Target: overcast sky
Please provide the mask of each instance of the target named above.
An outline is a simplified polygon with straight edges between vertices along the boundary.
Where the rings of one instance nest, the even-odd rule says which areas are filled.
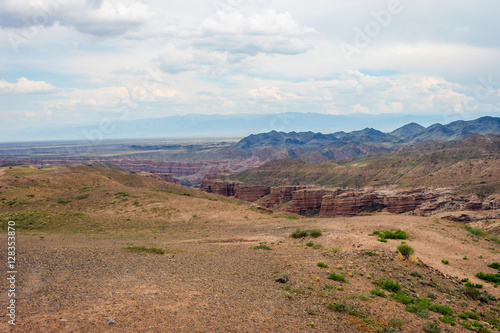
[[[0,130],[71,123],[95,123],[103,120],[151,118],[192,113],[205,114],[312,112],[335,114],[380,113],[459,115],[465,119],[500,112],[500,0],[458,0],[349,0],[252,0],[117,1],[103,0],[0,0]]]

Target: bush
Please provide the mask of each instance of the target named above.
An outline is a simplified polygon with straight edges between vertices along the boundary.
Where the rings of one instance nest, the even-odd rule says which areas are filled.
[[[291,234],[291,237],[296,238],[303,238],[307,236],[307,231],[303,230],[300,230],[298,227],[297,230]]]
[[[415,277],[422,278],[422,275],[418,272],[412,272],[410,275]]]
[[[407,258],[415,252],[413,248],[410,246],[406,244],[402,244],[398,246],[397,249],[405,258]]]
[[[347,282],[344,275],[333,273],[335,272],[331,272],[328,277],[328,279],[331,279],[335,281],[343,282]]]
[[[428,307],[431,311],[442,314],[446,316],[446,315],[450,316],[453,315],[453,311],[450,307],[442,305],[432,304]]]
[[[449,325],[455,326],[456,324],[453,316],[447,315],[444,316],[439,319],[439,320],[444,323],[451,324]]]
[[[397,281],[396,282],[392,280],[388,279],[386,280],[377,280],[373,282],[373,283],[377,285],[383,289],[396,293],[401,290],[401,287]]]
[[[442,263],[446,265],[450,263],[449,262],[448,260],[443,260],[445,259],[441,260]]]
[[[500,270],[500,263],[496,262],[493,263],[488,265],[488,267],[494,268]]]
[[[406,239],[408,238],[407,233],[399,229],[398,228],[395,232],[388,230],[374,231],[373,234],[378,235],[379,235],[380,239]]]
[[[470,282],[466,282],[465,285],[467,287],[472,287],[480,289],[484,287],[483,286],[482,284],[475,284]]]
[[[493,273],[488,273],[478,272],[475,276],[487,282],[495,283],[500,283],[500,273],[492,274]]]
[[[317,229],[313,229],[309,231],[311,237],[316,238],[320,237],[322,234],[321,230]]]
[[[330,267],[328,265],[322,262],[318,262],[317,265],[319,267],[326,268]]]

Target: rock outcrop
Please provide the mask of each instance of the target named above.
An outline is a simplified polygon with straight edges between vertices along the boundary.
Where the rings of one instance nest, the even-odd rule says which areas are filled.
[[[307,186],[300,185],[296,186],[257,186],[243,185],[239,182],[227,180],[227,174],[214,174],[205,176],[200,189],[212,193],[228,196],[255,203],[258,207],[270,210],[277,208],[301,215],[312,215],[317,214],[321,217],[348,216],[370,213],[383,210],[396,214],[412,212],[422,215],[427,215],[437,211],[455,211],[462,210],[477,211],[494,210],[498,209],[499,203],[495,201],[481,201],[473,196],[452,196],[450,189],[439,188],[431,189],[418,189],[407,191],[389,190],[325,188],[311,185]],[[290,202],[288,206],[280,207],[282,204]]]

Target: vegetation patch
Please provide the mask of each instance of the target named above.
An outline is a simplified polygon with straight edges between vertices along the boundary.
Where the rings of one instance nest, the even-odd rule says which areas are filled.
[[[331,279],[335,281],[343,282],[347,282],[345,278],[345,275],[339,274],[332,272],[331,272],[328,277],[328,279]]]
[[[143,246],[136,246],[130,245],[122,249],[130,252],[143,253],[163,254],[167,253],[166,252],[164,249],[153,247],[148,248]]]
[[[328,265],[322,262],[318,262],[317,265],[319,267],[326,268],[330,267]]]
[[[375,231],[371,234],[374,235],[378,235],[380,239],[407,239],[408,237],[406,232],[399,229],[395,230],[397,231],[391,230],[385,230]]]
[[[415,251],[414,250],[412,247],[406,244],[402,244],[398,246],[397,249],[403,256],[403,257],[408,258],[412,255],[413,255]]]
[[[299,228],[297,228],[291,235],[292,238],[304,238],[308,236],[309,235],[314,238],[317,238],[321,236],[322,234],[321,230],[317,229],[306,230],[302,230]]]
[[[483,238],[497,243],[500,244],[500,237],[495,235],[490,234],[487,232],[481,229],[469,226],[470,225],[466,225],[464,226],[465,230],[466,230],[473,235],[475,235]]]
[[[253,247],[253,249],[272,250],[272,248],[267,245],[267,242],[260,242],[258,246]]]
[[[499,283],[500,285],[500,273],[492,274],[494,273],[488,273],[478,272],[475,276],[487,282],[493,283],[497,286]]]

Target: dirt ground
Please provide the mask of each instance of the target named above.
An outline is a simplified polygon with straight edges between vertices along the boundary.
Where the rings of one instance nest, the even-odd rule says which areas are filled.
[[[312,332],[373,332],[378,327],[387,327],[393,317],[405,322],[399,332],[421,332],[423,323],[430,321],[438,323],[449,332],[469,332],[464,327],[439,323],[440,315],[433,313],[427,318],[405,311],[405,306],[389,298],[375,297],[366,298],[378,277],[399,279],[404,287],[421,296],[431,292],[436,293],[438,302],[451,306],[457,314],[475,307],[479,311],[486,306],[476,301],[466,302],[461,296],[438,292],[423,281],[433,281],[444,290],[455,290],[463,284],[459,280],[466,277],[473,283],[482,283],[488,293],[500,298],[500,289],[473,276],[478,272],[496,272],[486,264],[500,260],[498,244],[470,235],[457,223],[416,216],[383,214],[372,216],[325,219],[277,219],[263,213],[261,218],[222,224],[205,220],[185,222],[185,235],[176,233],[174,238],[167,230],[161,233],[109,233],[23,233],[17,235],[17,284],[18,292],[17,325],[7,327],[5,314],[0,314],[0,330],[16,332]],[[369,236],[374,230],[401,228],[411,236],[405,241],[416,250],[416,255],[424,265],[419,265],[397,258],[396,247],[401,241],[378,242],[376,236]],[[320,228],[323,234],[320,238],[295,239],[289,236],[298,227],[303,229]],[[122,249],[130,245],[164,248],[168,252],[164,255],[133,253]],[[365,315],[348,314],[330,310],[326,305],[340,302],[349,303]],[[331,271],[346,274],[347,283],[337,282],[326,278]],[[194,238],[189,230],[200,229],[208,230],[206,235]],[[275,278],[288,273],[290,281],[286,284],[275,282]],[[2,279],[1,301],[6,304],[6,282]],[[252,249],[264,241],[272,250]],[[411,272],[421,272],[423,279],[410,276]],[[375,256],[364,255],[367,249],[376,252]],[[330,268],[317,267],[319,261],[326,263]],[[309,240],[322,247],[305,246]],[[1,244],[7,244],[4,232],[0,237]],[[327,251],[333,247],[340,247],[342,252]],[[116,324],[107,324],[108,319],[113,319]],[[443,258],[450,262],[446,265],[442,263]]]

